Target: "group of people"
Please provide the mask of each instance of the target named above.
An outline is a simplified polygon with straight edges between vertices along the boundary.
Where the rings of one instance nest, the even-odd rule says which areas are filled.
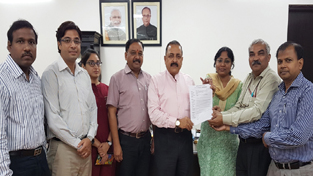
[[[125,67],[113,75],[108,86],[100,82],[101,62],[98,53],[91,49],[87,49],[82,56],[79,66],[76,61],[81,52],[81,30],[72,20],[62,23],[57,30],[56,34],[59,58],[45,69],[40,79],[32,64],[35,60],[38,37],[33,27],[28,21],[18,20],[13,23],[7,33],[9,54],[5,62],[0,65],[0,175],[46,176],[75,175],[82,176],[93,175],[148,176],[150,169],[150,155],[154,154],[154,175],[160,176],[169,175],[187,176],[192,174],[193,143],[191,131],[193,124],[190,118],[189,86],[194,84],[193,79],[180,71],[183,61],[183,52],[181,44],[175,40],[167,43],[164,59],[166,70],[153,76],[142,70],[144,46],[140,39],[130,39],[125,44]],[[201,175],[241,175],[257,176],[270,175],[310,175],[313,171],[313,118],[313,84],[304,77],[301,71],[304,63],[302,46],[292,42],[283,43],[276,52],[278,76],[268,65],[271,58],[270,47],[265,41],[257,39],[249,47],[249,62],[252,71],[243,82],[233,77],[230,70],[234,67],[234,55],[231,49],[227,47],[220,48],[214,58],[215,73],[209,73],[205,79],[200,78],[204,84],[210,84],[213,91],[213,112],[211,120],[201,123],[201,135],[197,146]],[[153,139],[150,132],[151,126],[153,130]]]
[[[249,63],[252,71],[242,83],[231,76],[231,67],[234,66],[234,57],[232,51],[228,48],[221,48],[215,57],[216,74],[208,74],[207,78],[203,80],[203,83],[213,82],[215,92],[213,100],[214,105],[213,110],[212,119],[202,123],[201,128],[201,134],[198,144],[198,153],[201,175],[226,175],[249,176],[308,176],[313,174],[313,166],[312,162],[313,158],[313,113],[312,109],[313,105],[313,84],[304,77],[301,71],[304,63],[303,53],[303,49],[299,44],[292,42],[285,42],[278,48],[276,54],[278,76],[268,65],[271,58],[269,45],[264,41],[259,39],[252,42],[249,48]],[[237,134],[239,137],[239,147],[238,145]],[[283,80],[282,83],[279,77]]]

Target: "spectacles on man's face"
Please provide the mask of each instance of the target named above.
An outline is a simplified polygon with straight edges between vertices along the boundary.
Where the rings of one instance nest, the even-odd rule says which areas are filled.
[[[72,40],[71,38],[63,38],[65,39],[61,39],[61,41],[67,44],[69,44],[73,42],[75,42],[73,43],[77,45],[81,44],[81,43],[80,39],[76,39]]]
[[[97,62],[89,61],[86,63],[92,67],[94,67],[96,64],[99,68],[102,64],[102,62],[100,61]]]

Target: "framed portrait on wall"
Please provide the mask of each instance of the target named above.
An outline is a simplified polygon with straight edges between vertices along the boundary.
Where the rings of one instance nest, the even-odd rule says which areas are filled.
[[[126,41],[130,38],[129,16],[129,4],[128,0],[100,0],[100,17],[102,40],[102,46],[125,46]]]
[[[161,6],[161,0],[154,0],[147,2],[146,1],[148,0],[133,0],[132,3],[132,34],[133,38],[136,38],[141,40],[145,45],[146,46],[161,46],[162,32],[162,23],[161,16],[162,18],[161,11],[162,13]]]

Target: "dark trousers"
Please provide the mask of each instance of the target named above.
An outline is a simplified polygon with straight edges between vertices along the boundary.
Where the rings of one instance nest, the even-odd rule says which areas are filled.
[[[11,164],[10,163],[10,168],[13,172],[13,176],[51,176],[50,171],[48,166],[45,152],[43,150],[40,155],[34,156],[10,156]]]
[[[149,132],[142,137],[138,139],[136,137],[132,137],[124,135],[119,132],[119,138],[121,146],[123,153],[123,158],[122,162],[117,165],[117,175],[122,176],[149,176],[149,172],[150,154],[151,156],[150,147],[151,136],[150,132]]]
[[[271,158],[269,153],[268,148],[265,148],[262,142],[252,143],[245,143],[241,141],[240,142],[237,154],[236,165],[236,175],[239,176],[266,176],[267,174],[268,168],[271,161]]]
[[[193,154],[192,141],[192,136],[190,131],[184,130],[183,132],[175,133],[173,129],[161,128],[156,127],[154,131],[155,158],[155,164],[156,176],[187,176],[191,175]]]

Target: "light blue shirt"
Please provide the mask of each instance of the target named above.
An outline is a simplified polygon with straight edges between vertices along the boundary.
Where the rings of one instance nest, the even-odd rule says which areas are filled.
[[[8,54],[6,61],[0,65],[0,175],[3,176],[12,175],[13,172],[9,169],[10,162],[9,151],[14,151],[24,149],[33,149],[46,143],[44,128],[44,105],[40,79],[36,71],[30,66],[29,80],[26,79],[26,75],[10,56]]]

